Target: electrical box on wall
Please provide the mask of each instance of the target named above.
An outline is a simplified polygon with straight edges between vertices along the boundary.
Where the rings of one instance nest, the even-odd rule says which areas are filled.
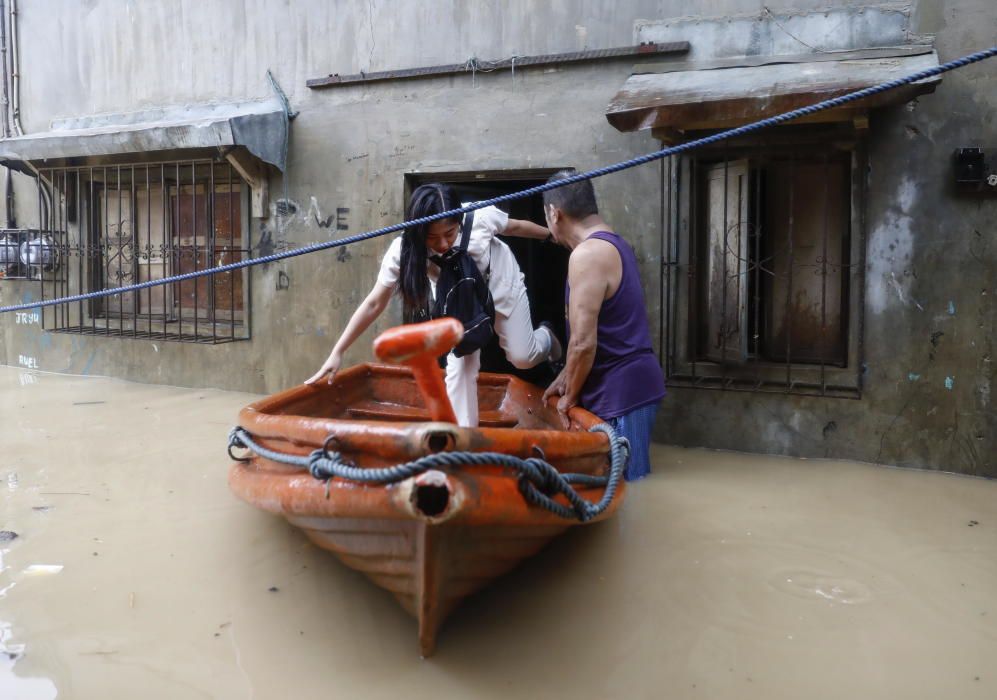
[[[0,229],[0,279],[41,279],[43,271],[50,271],[58,266],[58,251],[50,237],[35,229]]]
[[[955,182],[960,191],[969,192],[991,192],[997,194],[997,173],[987,161],[987,155],[983,148],[977,147],[962,147],[956,149],[954,153],[954,170]]]

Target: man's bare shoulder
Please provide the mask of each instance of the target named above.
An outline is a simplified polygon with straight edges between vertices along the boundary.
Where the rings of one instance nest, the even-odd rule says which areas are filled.
[[[610,242],[602,239],[590,237],[578,245],[572,252],[570,256],[570,264],[592,269],[610,267],[619,260],[619,254],[614,245]]]

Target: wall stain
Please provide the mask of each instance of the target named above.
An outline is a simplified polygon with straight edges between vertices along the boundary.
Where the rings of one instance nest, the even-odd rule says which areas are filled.
[[[928,360],[932,362],[935,358],[935,350],[939,347],[941,338],[946,334],[941,331],[936,331],[931,333],[930,337],[930,341],[932,349],[929,353]]]

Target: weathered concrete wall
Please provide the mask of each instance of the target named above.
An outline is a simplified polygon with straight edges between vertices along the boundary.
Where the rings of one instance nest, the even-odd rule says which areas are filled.
[[[325,75],[443,63],[631,44],[634,22],[655,12],[654,2],[633,3],[624,13],[611,1],[547,7],[530,2],[407,3],[350,2],[216,1],[129,4],[67,0],[45,6],[26,5],[19,16],[22,53],[22,119],[26,133],[46,130],[54,118],[199,102],[259,98],[270,94],[264,72],[270,68],[300,114],[292,125],[287,181],[271,179],[272,202],[283,195],[297,204],[298,215],[252,222],[253,245],[267,232],[280,249],[374,228],[402,219],[404,174],[416,172],[598,166],[656,147],[649,135],[619,135],[603,118],[605,104],[630,72],[627,62],[577,68],[468,76],[316,91],[305,88],[305,80]],[[211,347],[46,334],[8,318],[0,319],[4,362],[17,366],[21,359],[44,370],[104,374],[136,380],[270,392],[304,380],[320,365],[353,309],[371,286],[388,238],[253,270],[253,341]],[[642,172],[605,182],[603,193],[609,214],[656,241],[658,176]],[[37,200],[31,180],[18,178],[18,215],[21,226],[37,220]],[[9,281],[0,284],[3,302],[20,301],[35,292],[32,284]],[[385,318],[357,343],[347,361],[368,358],[371,339],[392,320]],[[315,225],[341,206],[350,209],[347,232]],[[276,290],[281,271],[291,280],[288,289]]]
[[[991,399],[995,310],[992,302],[997,258],[994,240],[997,197],[957,195],[952,184],[952,152],[959,146],[996,147],[997,65],[990,62],[946,75],[937,92],[908,105],[874,113],[871,124],[866,218],[867,252],[863,392],[861,401],[675,389],[659,423],[658,437],[667,442],[818,457],[834,456],[997,477],[997,419]],[[914,8],[914,31],[934,34],[942,62],[993,45],[997,6],[988,0],[962,0],[949,3],[922,2]]]
[[[279,245],[296,246],[343,234],[314,224],[340,207],[349,208],[349,234],[397,221],[402,217],[404,173],[515,168],[596,167],[658,147],[649,134],[622,135],[607,125],[603,108],[631,71],[627,62],[580,67],[446,78],[311,91],[304,81],[330,73],[346,73],[631,44],[638,20],[761,12],[767,0],[595,0],[543,3],[528,0],[448,2],[287,2],[270,0],[123,3],[111,0],[54,0],[18,8],[22,58],[22,119],[26,132],[45,131],[53,118],[207,101],[258,98],[269,94],[264,72],[270,68],[301,115],[293,122],[287,179],[271,179],[272,200],[285,195],[298,204],[298,215],[252,222],[251,239],[257,245],[265,228]],[[675,390],[666,402],[657,436],[666,442],[802,455],[845,457],[995,475],[995,417],[990,400],[995,248],[993,242],[995,201],[960,198],[949,187],[951,151],[961,145],[996,145],[994,63],[948,75],[935,96],[874,116],[867,222],[869,256],[865,391],[860,401]],[[205,346],[47,334],[10,316],[0,317],[0,362],[50,371],[103,374],[141,381],[271,392],[301,381],[315,370],[372,282],[387,238],[253,270],[253,338],[250,342]],[[657,165],[597,181],[605,216],[641,250],[649,305],[658,303],[660,192]],[[935,32],[942,60],[992,45],[997,11],[991,0],[924,1],[914,7],[917,32]],[[33,182],[17,177],[18,217],[22,226],[38,219]],[[35,288],[24,282],[0,281],[0,304],[26,300]],[[392,320],[384,319],[358,342],[347,361],[364,359],[372,336]],[[865,3],[822,1],[784,2],[801,10]],[[280,271],[290,278],[289,289],[276,290]]]

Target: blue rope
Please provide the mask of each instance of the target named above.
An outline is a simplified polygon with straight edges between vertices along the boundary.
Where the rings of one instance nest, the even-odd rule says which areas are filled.
[[[0,313],[25,310],[116,295],[124,293],[274,262],[322,250],[343,246],[403,230],[408,227],[445,219],[500,203],[527,197],[578,182],[614,173],[735,137],[743,135],[836,107],[948,72],[997,55],[997,46],[910,75],[735,128],[706,137],[656,151],[611,165],[576,174],[563,179],[481,201],[459,208],[335,240],[308,245],[292,250],[197,271],[120,287],[36,302],[0,307]]]

